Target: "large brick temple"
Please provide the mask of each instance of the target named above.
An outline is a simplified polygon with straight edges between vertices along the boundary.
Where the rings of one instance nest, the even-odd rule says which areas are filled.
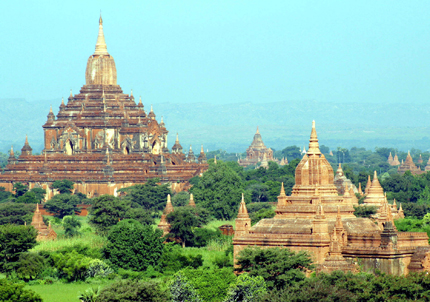
[[[411,271],[419,271],[430,270],[430,250],[427,233],[399,232],[394,225],[393,216],[404,217],[402,209],[388,203],[376,174],[369,188],[366,203],[378,206],[378,213],[372,218],[357,218],[354,214],[354,206],[359,206],[357,199],[352,197],[347,187],[343,196],[339,194],[334,182],[333,169],[320,150],[315,125],[313,124],[308,150],[297,167],[295,173],[295,183],[290,197],[286,195],[282,186],[276,209],[276,216],[271,219],[264,219],[252,226],[243,198],[236,223],[236,229],[233,241],[235,259],[241,250],[249,246],[256,246],[265,248],[284,247],[296,251],[308,251],[317,267],[318,271],[330,272],[335,270],[356,271],[360,267],[365,271],[379,271],[397,275],[404,275]]]
[[[185,186],[190,178],[200,174],[207,169],[206,157],[202,149],[198,157],[190,150],[187,158],[183,153],[178,137],[170,153],[168,149],[167,136],[168,132],[162,118],[159,123],[152,108],[147,114],[141,100],[136,104],[133,93],[125,94],[117,83],[117,74],[114,58],[108,53],[103,31],[102,17],[99,19],[99,31],[95,51],[88,59],[85,75],[86,83],[77,95],[70,94],[66,105],[63,99],[56,117],[50,109],[44,126],[44,147],[42,155],[34,155],[26,137],[20,156],[16,158],[12,149],[7,165],[0,177],[0,185],[11,191],[15,182],[27,183],[31,189],[36,186],[47,189],[48,197],[53,193],[49,186],[56,180],[68,179],[75,182],[75,189],[91,197],[98,194],[115,194],[118,189],[138,183],[144,183],[150,178],[158,177],[164,183],[171,182],[174,190],[178,190]]]

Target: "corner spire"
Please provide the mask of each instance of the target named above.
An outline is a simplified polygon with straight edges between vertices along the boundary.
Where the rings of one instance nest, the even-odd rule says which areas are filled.
[[[102,17],[100,14],[99,23],[99,29],[98,36],[95,49],[94,55],[109,55],[108,51],[107,50],[107,46],[105,40],[103,29],[103,22]]]
[[[238,218],[249,218],[248,212],[246,206],[244,199],[244,195],[242,192],[242,197],[240,205],[238,214]]]
[[[191,193],[190,196],[190,198],[188,206],[196,207],[195,201],[194,200],[193,193]]]
[[[280,195],[278,196],[286,196],[284,188],[284,183],[282,182],[281,186]]]

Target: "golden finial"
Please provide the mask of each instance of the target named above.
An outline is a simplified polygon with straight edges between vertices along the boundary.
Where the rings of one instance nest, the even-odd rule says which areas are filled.
[[[257,128],[256,134],[260,134],[258,125]]]
[[[99,31],[95,49],[95,51],[94,55],[108,55],[107,48],[104,36],[103,27],[103,23],[101,15],[100,14],[99,25]]]

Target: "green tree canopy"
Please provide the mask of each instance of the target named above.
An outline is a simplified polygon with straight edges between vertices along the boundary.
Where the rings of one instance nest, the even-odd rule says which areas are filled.
[[[71,181],[66,179],[62,179],[64,180],[60,180],[54,181],[51,187],[54,189],[57,189],[60,193],[61,194],[70,194],[73,192],[74,186],[74,182]]]
[[[0,203],[0,225],[12,224],[23,225],[25,223],[30,224],[32,220],[33,214],[36,208],[36,204],[23,204],[11,202],[6,202],[4,203]]]
[[[153,281],[129,280],[120,280],[108,286],[103,289],[98,297],[97,301],[110,302],[165,302],[170,301],[169,293],[165,290],[157,283]]]
[[[13,188],[15,192],[14,197],[19,197],[25,194],[28,190],[28,186],[23,184],[19,182],[13,185]]]
[[[44,208],[51,213],[53,213],[55,217],[62,218],[67,215],[73,215],[82,211],[76,206],[81,203],[77,196],[69,194],[58,194],[53,196],[49,201],[45,203]]]
[[[6,225],[0,226],[0,269],[4,272],[8,272],[14,269],[15,264],[19,259],[20,255],[25,252],[34,247],[36,244],[37,231],[33,226],[15,225],[8,224]]]
[[[137,204],[147,210],[154,211],[158,211],[163,209],[165,205],[167,199],[167,195],[172,193],[169,184],[165,184],[161,185],[158,184],[159,180],[158,178],[149,179],[145,184],[139,184],[126,188],[120,190],[124,191],[128,194],[123,198]]]
[[[284,248],[272,248],[264,249],[254,247],[250,248],[246,248],[240,252],[237,261],[238,266],[237,271],[241,271],[248,272],[250,276],[259,276],[263,277],[269,289],[282,288],[304,280],[305,276],[304,270],[313,268],[310,256],[305,252],[300,252],[296,253]]]
[[[194,194],[195,202],[202,207],[210,211],[211,214],[218,219],[224,219],[229,220],[236,216],[241,199],[241,195],[244,191],[244,185],[241,178],[227,165],[223,161],[218,161],[217,164],[211,163],[207,171],[203,175],[197,185],[191,188],[191,192]]]
[[[24,289],[25,284],[17,284],[10,281],[6,279],[0,279],[0,301],[11,302],[43,302],[42,298],[32,290],[28,289]]]
[[[128,269],[138,271],[146,270],[150,266],[156,266],[158,261],[160,258],[163,251],[163,246],[162,231],[151,226],[141,224],[137,221],[130,219],[126,219],[113,226],[108,236],[108,242],[103,251],[105,258],[109,260],[114,267]]]

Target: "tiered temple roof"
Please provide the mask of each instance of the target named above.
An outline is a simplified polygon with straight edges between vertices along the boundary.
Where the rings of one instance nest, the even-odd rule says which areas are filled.
[[[29,184],[30,188],[37,186],[47,189],[47,197],[52,196],[51,183],[56,180],[68,179],[74,181],[76,190],[92,197],[96,191],[100,194],[115,194],[118,189],[138,183],[144,183],[150,178],[158,177],[163,183],[171,182],[174,190],[180,190],[188,185],[188,180],[206,170],[207,166],[204,152],[199,157],[198,163],[190,158],[187,162],[178,138],[170,154],[167,145],[167,130],[163,120],[158,122],[152,106],[150,112],[146,114],[141,99],[137,105],[133,93],[125,94],[117,83],[117,73],[114,59],[107,50],[103,30],[103,23],[100,16],[98,36],[94,53],[89,57],[85,74],[86,82],[77,95],[71,92],[66,105],[63,99],[56,117],[50,108],[46,123],[43,125],[44,133],[44,147],[42,155],[33,155],[27,137],[20,156],[16,160],[12,151],[5,172],[0,176],[0,185],[11,191],[14,183],[19,182]],[[110,164],[106,163],[109,154]]]
[[[409,151],[408,150],[408,154],[404,163],[402,160],[402,164],[398,167],[398,173],[402,175],[407,171],[409,171],[414,175],[418,175],[424,173],[419,167],[415,165]]]
[[[279,196],[274,218],[262,220],[255,225],[251,227],[245,203],[241,202],[233,241],[235,258],[246,246],[277,247],[285,247],[295,251],[305,250],[309,252],[319,271],[329,272],[335,270],[351,271],[356,269],[358,261],[364,270],[377,270],[398,275],[407,274],[412,259],[416,253],[421,252],[420,257],[430,263],[430,250],[427,233],[401,233],[394,229],[392,210],[384,198],[383,209],[376,222],[368,218],[357,218],[354,214],[354,206],[358,206],[358,201],[353,199],[351,189],[346,185],[344,196],[338,196],[333,177],[333,170],[319,149],[317,134],[313,123],[308,152],[303,157],[296,169],[295,177],[296,183],[293,188],[291,196],[286,196],[283,185]],[[377,177],[374,181],[375,187],[370,186],[369,191],[374,194],[376,187]],[[426,264],[420,270],[430,269],[430,264]],[[421,249],[425,249],[428,253],[423,256]]]
[[[247,155],[245,159],[239,159],[238,161],[239,165],[243,166],[256,165],[257,163],[265,161],[265,166],[269,161],[273,161],[277,162],[279,161],[273,158],[273,153],[272,149],[266,147],[263,142],[258,126],[252,142],[250,146],[246,151]]]

